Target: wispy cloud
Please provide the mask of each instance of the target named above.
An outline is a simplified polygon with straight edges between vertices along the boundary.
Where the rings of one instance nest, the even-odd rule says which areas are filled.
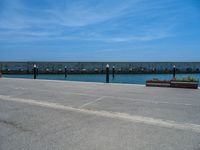
[[[47,7],[43,9],[41,8],[31,8],[30,4],[25,3],[19,0],[12,1],[8,0],[4,2],[4,8],[1,14],[1,19],[0,27],[3,28],[11,28],[9,29],[24,28],[37,26],[54,25],[59,25],[69,27],[79,27],[102,22],[113,18],[122,15],[124,10],[130,7],[129,3],[121,3],[121,5],[112,5],[112,9],[108,8],[106,10],[105,6],[108,5],[104,2],[96,2],[95,4],[85,3],[82,1],[76,1],[69,3],[66,1],[60,4],[55,1],[50,1],[46,3]]]
[[[72,2],[62,1],[59,3],[55,1],[46,1],[44,8],[36,7],[32,6],[31,7],[32,3],[25,3],[25,1],[19,0],[11,1],[13,0],[4,0],[2,8],[0,14],[0,38],[6,40],[8,36],[8,40],[12,36],[17,36],[17,39],[22,38],[33,40],[34,37],[39,38],[42,40],[46,40],[51,38],[56,39],[60,38],[61,39],[79,39],[81,38],[85,39],[84,36],[79,34],[81,28],[91,25],[101,23],[106,21],[117,17],[123,14],[125,10],[130,7],[129,3],[121,3],[121,5],[112,6],[112,10],[109,7],[105,8],[106,3],[104,2],[92,4],[88,3],[84,3],[83,1],[76,1]],[[76,30],[75,32],[71,33],[69,32]],[[87,33],[87,35],[91,35],[91,33]]]
[[[168,37],[173,36],[177,23],[180,18],[183,8],[180,0],[176,0],[177,4],[172,0],[159,1],[143,0],[121,0],[83,1],[79,0],[73,1],[62,0],[58,1],[44,0],[46,1],[32,0],[28,1],[20,0],[2,0],[3,4],[1,7],[0,16],[0,40],[13,42],[16,38],[18,42],[35,41],[71,40],[96,41],[110,43],[140,41],[151,41]]]

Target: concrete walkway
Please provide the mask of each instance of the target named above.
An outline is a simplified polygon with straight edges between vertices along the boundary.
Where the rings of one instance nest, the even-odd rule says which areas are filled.
[[[200,90],[182,89],[160,88],[147,87],[134,85],[93,83],[62,81],[33,80],[27,79],[12,79],[0,78],[0,150],[51,150],[60,149],[75,150],[79,149],[84,150],[130,150],[136,149],[147,150],[196,150],[200,149]]]

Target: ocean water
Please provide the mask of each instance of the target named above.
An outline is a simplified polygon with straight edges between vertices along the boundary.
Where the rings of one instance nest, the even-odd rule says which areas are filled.
[[[116,74],[114,80],[110,74],[110,83],[115,83],[134,84],[145,84],[146,80],[149,80],[155,78],[162,80],[168,80],[172,79],[172,75],[170,74]],[[66,79],[63,74],[55,75],[56,74],[45,75],[47,74],[42,74],[37,76],[37,79],[57,80],[62,80],[75,81],[94,82],[101,82],[105,83],[106,81],[106,76],[103,74],[68,74]],[[25,74],[23,75],[3,75],[3,77],[12,78],[25,78],[32,79],[33,77],[33,75],[29,75]],[[200,80],[200,74],[177,74],[176,76],[177,78],[181,78],[191,76],[189,77],[194,77],[199,80]],[[200,82],[199,85],[200,87]]]

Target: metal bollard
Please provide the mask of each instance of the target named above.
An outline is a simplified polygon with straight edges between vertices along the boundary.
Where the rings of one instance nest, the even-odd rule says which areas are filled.
[[[65,78],[67,78],[67,66],[65,66]]]
[[[176,66],[174,64],[173,69],[173,79],[176,79]]]
[[[37,72],[37,68],[35,67],[37,67],[35,63],[34,65],[33,71],[34,77],[35,80],[36,78]]]
[[[109,64],[107,64],[106,67],[106,83],[109,83]]]
[[[115,66],[113,66],[113,69],[112,74],[114,80],[115,77]]]

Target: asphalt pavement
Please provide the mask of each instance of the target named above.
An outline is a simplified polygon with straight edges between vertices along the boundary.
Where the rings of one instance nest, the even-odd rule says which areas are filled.
[[[200,150],[200,90],[147,87],[139,85],[95,83],[64,81],[57,81],[22,79],[0,78],[0,150]]]

